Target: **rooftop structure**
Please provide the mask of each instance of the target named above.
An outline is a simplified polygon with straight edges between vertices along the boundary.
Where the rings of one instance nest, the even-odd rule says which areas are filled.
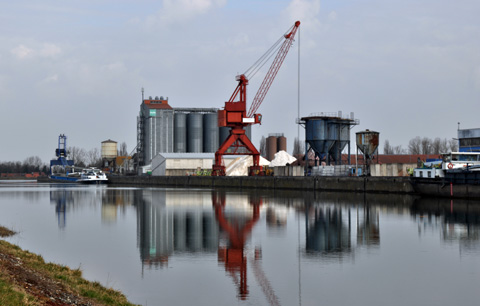
[[[480,128],[477,128],[473,129],[458,129],[459,151],[462,152],[480,152]]]

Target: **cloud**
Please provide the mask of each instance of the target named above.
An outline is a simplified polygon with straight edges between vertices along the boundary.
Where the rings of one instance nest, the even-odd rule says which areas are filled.
[[[44,79],[43,82],[48,83],[57,82],[58,80],[58,74],[53,74],[55,75],[52,75]]]
[[[319,22],[318,16],[320,12],[320,0],[293,0],[288,7],[287,11],[290,15],[292,20],[300,20],[303,25],[307,25],[309,27],[315,27],[320,25],[320,20]]]
[[[34,50],[27,47],[23,45],[20,45],[11,50],[11,52],[16,58],[21,59],[27,59],[33,57],[34,53],[35,53]]]
[[[337,20],[337,13],[334,11],[330,12],[328,15],[328,19],[329,21],[333,21]]]
[[[18,59],[22,60],[27,59],[31,59],[36,57],[47,58],[53,58],[62,53],[62,49],[55,44],[47,43],[42,43],[39,47],[35,48],[31,48],[21,44],[11,50],[11,53]]]
[[[150,27],[157,25],[173,24],[185,21],[193,18],[196,16],[205,14],[215,8],[223,7],[226,3],[226,0],[163,0],[163,5],[161,10],[155,15],[147,17],[146,25]]]
[[[247,34],[243,33],[239,33],[233,38],[229,38],[228,40],[228,44],[231,46],[235,47],[244,46],[248,44],[249,42],[249,37]]]
[[[61,48],[53,44],[48,43],[44,43],[42,47],[41,47],[39,51],[39,55],[42,57],[54,57],[58,55],[62,52]]]

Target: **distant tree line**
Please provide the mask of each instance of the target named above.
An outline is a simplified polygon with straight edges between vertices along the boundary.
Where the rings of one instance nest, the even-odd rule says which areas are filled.
[[[49,164],[45,163],[37,156],[32,156],[25,159],[23,162],[17,161],[0,162],[0,173],[23,173],[42,172],[46,173],[49,172]],[[82,148],[76,147],[67,147],[67,159],[73,160],[76,167],[102,167],[102,161],[100,149],[96,148],[87,151]],[[126,142],[121,143],[117,152],[119,156],[124,156],[128,155]],[[52,157],[52,159],[57,159],[57,157]]]
[[[384,155],[394,155],[405,154],[418,155],[422,154],[426,155],[446,153],[458,150],[458,144],[457,140],[451,139],[442,139],[438,137],[434,139],[431,139],[427,137],[423,137],[417,136],[409,141],[407,149],[403,149],[401,145],[396,146],[390,145],[389,141],[385,139],[384,146]]]
[[[43,172],[47,172],[48,168],[47,164],[43,163],[41,159],[37,156],[32,156],[27,158],[22,162],[18,161],[0,162],[0,173],[22,173]]]

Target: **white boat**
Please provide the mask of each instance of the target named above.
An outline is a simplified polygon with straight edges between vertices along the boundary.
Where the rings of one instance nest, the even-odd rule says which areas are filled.
[[[82,183],[98,184],[107,183],[108,179],[105,173],[100,170],[96,168],[88,168],[83,170],[77,182]]]
[[[468,171],[480,171],[480,152],[450,152],[452,153],[442,154],[443,160],[443,164],[442,169],[445,171],[455,170]]]

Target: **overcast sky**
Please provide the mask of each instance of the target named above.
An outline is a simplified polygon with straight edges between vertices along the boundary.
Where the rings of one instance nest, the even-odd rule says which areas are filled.
[[[244,72],[297,20],[301,21],[300,33],[258,112],[263,114],[263,125],[254,128],[254,144],[258,145],[261,135],[283,132],[288,139],[290,153],[294,138],[297,134],[298,54],[300,42],[300,116],[318,112],[354,112],[361,124],[351,130],[353,140],[357,131],[368,129],[380,132],[381,152],[385,138],[393,145],[407,146],[409,140],[417,136],[435,138],[456,138],[457,121],[461,128],[479,128],[480,84],[480,0],[328,0],[138,0],[52,1],[16,0],[0,2],[0,161],[24,160],[28,156],[38,156],[45,162],[53,158],[59,134],[67,134],[67,145],[90,149],[101,146],[101,142],[108,139],[127,143],[129,152],[136,146],[136,119],[141,101],[141,87],[145,88],[145,96],[167,96],[172,107],[223,107],[236,86],[235,75]],[[259,74],[249,83],[249,103],[263,77]]]

